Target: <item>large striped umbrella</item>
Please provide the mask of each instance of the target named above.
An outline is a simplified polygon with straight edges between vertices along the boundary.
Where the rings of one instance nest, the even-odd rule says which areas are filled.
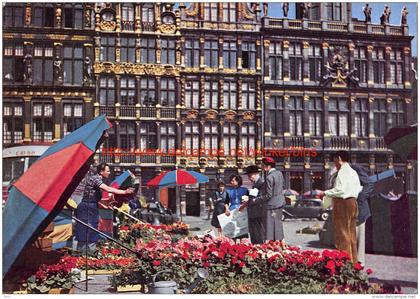
[[[209,181],[209,178],[206,176],[194,171],[178,170],[174,170],[172,171],[168,171],[161,174],[149,181],[146,185],[152,187],[152,186],[157,187],[169,187],[174,186],[194,184],[201,183],[205,183]]]
[[[104,116],[100,116],[68,135],[48,149],[13,185],[10,191],[9,197],[3,213],[3,276],[8,272],[25,245],[37,237],[62,209],[70,196],[81,181],[88,170],[94,153],[101,142],[105,131],[112,126]]]
[[[417,160],[417,124],[407,127],[401,127],[391,128],[384,138],[385,142],[389,148],[393,150],[396,155],[400,156],[404,160]]]

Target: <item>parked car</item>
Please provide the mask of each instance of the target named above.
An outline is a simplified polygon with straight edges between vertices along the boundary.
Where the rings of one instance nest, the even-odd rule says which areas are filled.
[[[282,220],[289,218],[316,218],[323,221],[327,220],[332,209],[325,209],[322,205],[322,200],[315,198],[303,198],[298,200],[292,205],[285,205],[283,208],[283,213]]]

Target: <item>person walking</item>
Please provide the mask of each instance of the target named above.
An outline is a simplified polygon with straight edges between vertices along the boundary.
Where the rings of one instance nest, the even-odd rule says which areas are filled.
[[[225,184],[223,181],[219,181],[217,185],[218,190],[216,191],[215,192],[215,199],[213,200],[214,208],[212,217],[211,221],[211,225],[217,229],[218,234],[219,238],[222,234],[222,230],[217,216],[221,214],[225,213],[225,208],[226,205],[229,201],[229,196],[226,190],[225,189]]]
[[[264,191],[264,179],[260,175],[260,169],[255,165],[251,165],[246,168],[245,172],[248,176],[249,180],[253,183],[252,189],[249,193],[249,199],[241,205],[240,210],[241,210],[247,207],[248,217],[248,226],[250,238],[252,244],[260,244],[264,243],[265,235],[265,230],[263,217],[264,215],[264,202],[255,200],[257,197],[262,195]],[[252,192],[258,190],[258,194],[254,195],[253,196]]]
[[[350,167],[349,160],[349,154],[345,151],[339,151],[333,155],[333,161],[338,171],[334,186],[334,188],[322,192],[321,196],[332,198],[333,206],[332,218],[333,220],[333,230],[334,242],[337,249],[345,251],[349,254],[351,259],[354,263],[357,262],[357,252],[356,229],[357,216],[358,212],[357,201],[356,199],[362,189],[359,178],[356,171]]]
[[[283,190],[284,179],[282,173],[275,168],[275,163],[274,159],[270,157],[262,158],[263,167],[265,174],[265,189],[264,196],[260,199],[264,199],[265,211],[264,219],[265,235],[265,241],[270,240],[280,240],[284,241],[284,235],[282,217],[283,212],[282,208],[285,204],[285,200]]]
[[[375,190],[374,183],[369,180],[369,176],[367,170],[363,166],[356,164],[351,164],[351,168],[355,170],[359,177],[360,182],[362,186],[362,190],[359,194],[357,198],[358,210],[358,215],[356,227],[357,249],[357,260],[363,264],[365,264],[365,223],[371,215],[371,213],[368,202],[374,191]]]
[[[86,186],[84,190],[82,200],[77,207],[75,214],[78,219],[88,224],[97,230],[98,228],[99,217],[98,204],[102,197],[102,190],[110,193],[122,195],[127,194],[131,194],[135,191],[132,187],[125,190],[121,190],[108,186],[102,181],[110,176],[110,169],[107,163],[102,163],[97,166],[97,174],[89,176],[87,179]],[[83,249],[94,251],[96,247],[96,243],[98,240],[98,233],[94,232],[76,221],[75,232],[75,237],[77,241],[77,249],[80,250],[85,250]]]
[[[241,176],[237,175],[232,175],[230,179],[230,182],[232,187],[227,189],[227,191],[229,195],[229,200],[226,204],[226,209],[225,213],[228,217],[230,215],[230,211],[232,211],[240,207],[240,206],[242,202],[242,198],[243,196],[248,194],[248,192],[247,188],[243,187],[242,186],[242,180]]]

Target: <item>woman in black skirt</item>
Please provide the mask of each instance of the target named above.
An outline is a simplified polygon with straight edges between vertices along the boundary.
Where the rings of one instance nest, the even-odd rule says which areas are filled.
[[[219,190],[215,192],[215,198],[213,201],[214,208],[213,215],[211,222],[211,225],[217,228],[218,233],[218,237],[222,235],[222,230],[217,216],[221,214],[225,213],[225,205],[230,203],[229,202],[229,196],[225,189],[225,183],[221,181],[217,184],[218,189]]]

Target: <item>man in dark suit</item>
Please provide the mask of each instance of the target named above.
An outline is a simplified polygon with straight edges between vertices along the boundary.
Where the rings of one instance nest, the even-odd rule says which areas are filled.
[[[359,194],[357,198],[358,210],[358,216],[356,229],[357,241],[357,245],[358,261],[365,265],[365,223],[367,219],[371,216],[371,213],[368,202],[374,191],[375,190],[374,183],[370,181],[368,173],[366,169],[360,165],[354,164],[350,164],[351,168],[357,172],[361,184],[363,189]]]
[[[253,183],[252,189],[258,189],[258,196],[250,195],[247,201],[241,205],[240,210],[246,206],[248,210],[248,226],[250,237],[252,244],[260,244],[264,243],[265,237],[265,231],[263,217],[265,213],[264,210],[264,202],[255,200],[257,197],[262,195],[264,191],[264,179],[260,175],[260,170],[256,165],[251,165],[246,168],[245,172],[248,176],[249,180]]]
[[[266,188],[264,199],[266,208],[265,213],[264,219],[266,232],[266,236],[265,240],[283,240],[284,236],[282,220],[282,215],[283,211],[282,208],[285,204],[285,200],[283,192],[283,186],[284,180],[283,176],[281,172],[275,168],[275,161],[271,157],[267,157],[262,160],[263,164],[263,168],[266,174],[265,181],[265,190]]]

